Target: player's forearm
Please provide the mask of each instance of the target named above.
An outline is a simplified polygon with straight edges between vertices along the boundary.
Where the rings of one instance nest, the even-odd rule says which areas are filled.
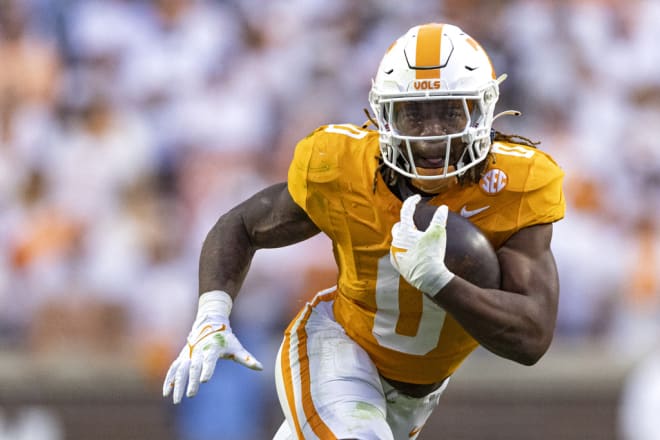
[[[222,290],[235,297],[243,283],[253,257],[258,249],[283,247],[302,241],[320,232],[308,216],[292,199],[288,191],[285,181],[268,187],[257,193],[222,216],[209,232],[205,240],[201,251],[199,272],[199,286],[200,294],[212,290]]]
[[[208,233],[202,247],[199,264],[199,293],[215,290],[221,290],[227,292],[230,296],[235,297],[243,283],[256,249],[253,245],[240,214],[235,209],[221,217]]]
[[[555,316],[556,310],[551,314],[534,298],[520,294],[492,289],[483,289],[455,276],[449,284],[433,297],[434,301],[450,314],[482,345],[490,351],[498,355],[525,365],[531,365],[537,362],[547,350],[551,342],[554,329],[554,319],[548,318]]]

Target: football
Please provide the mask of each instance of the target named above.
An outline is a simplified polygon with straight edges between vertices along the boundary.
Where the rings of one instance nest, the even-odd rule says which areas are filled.
[[[464,279],[482,288],[500,288],[501,274],[498,258],[493,247],[485,236],[472,222],[456,213],[449,211],[447,221],[447,244],[445,262],[449,270]],[[437,207],[420,202],[417,207],[413,217],[416,227],[420,230],[426,230]]]

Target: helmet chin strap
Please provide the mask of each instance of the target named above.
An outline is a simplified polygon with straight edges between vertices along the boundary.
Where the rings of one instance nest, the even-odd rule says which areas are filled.
[[[412,178],[410,180],[411,185],[427,194],[438,194],[454,186],[458,181],[456,177],[448,177],[450,178],[434,179],[431,180]],[[416,170],[419,175],[428,176],[438,175],[442,173],[441,169],[432,169],[416,167]],[[451,164],[448,168],[448,172],[454,171],[455,167]]]

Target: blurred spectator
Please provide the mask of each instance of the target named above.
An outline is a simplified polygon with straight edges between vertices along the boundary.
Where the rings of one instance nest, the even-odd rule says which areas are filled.
[[[28,7],[25,3],[14,0],[1,0],[0,5],[0,63],[4,66],[0,70],[0,97],[3,102],[14,101],[22,105],[35,105],[49,103],[54,97],[57,83],[58,63],[57,54],[54,47],[41,37],[31,32],[28,27]]]

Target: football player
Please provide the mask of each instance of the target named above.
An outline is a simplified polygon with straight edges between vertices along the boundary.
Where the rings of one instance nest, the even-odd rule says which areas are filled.
[[[288,325],[276,362],[277,391],[286,418],[275,439],[415,439],[430,416],[454,371],[479,344],[499,356],[530,366],[539,360],[551,343],[557,313],[558,276],[551,248],[552,223],[564,217],[565,204],[562,189],[563,172],[554,161],[524,138],[504,135],[492,129],[500,82],[484,49],[457,26],[433,23],[413,27],[388,49],[378,69],[369,96],[376,129],[344,124],[323,125],[297,144],[286,182],[273,185],[222,215],[205,240],[200,259],[198,314],[187,342],[165,378],[164,395],[173,394],[174,402],[195,395],[201,382],[209,380],[219,358],[231,359],[256,370],[262,365],[243,348],[231,330],[229,314],[256,250],[290,245],[322,232],[330,236],[339,273],[336,286],[317,294]],[[480,288],[450,272],[444,264],[447,210],[459,213],[478,226],[496,249],[501,268],[501,287],[493,289]],[[417,230],[411,217],[419,200],[439,206],[425,232]]]

